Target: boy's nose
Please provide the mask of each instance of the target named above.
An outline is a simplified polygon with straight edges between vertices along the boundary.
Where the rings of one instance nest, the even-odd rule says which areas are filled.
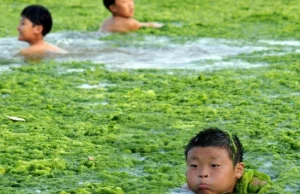
[[[199,174],[198,177],[201,178],[207,178],[208,176],[208,174]]]
[[[201,178],[207,178],[209,176],[209,172],[207,170],[203,169],[201,169],[198,173],[198,177]]]

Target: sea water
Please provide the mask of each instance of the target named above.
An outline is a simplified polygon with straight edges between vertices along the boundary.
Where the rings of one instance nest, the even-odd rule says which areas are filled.
[[[265,63],[250,62],[246,59],[252,58],[255,53],[259,53],[261,56],[268,55],[279,55],[300,52],[300,41],[289,41],[261,40],[254,42],[250,42],[238,40],[230,40],[210,38],[201,38],[183,41],[180,41],[180,37],[176,38],[172,38],[160,36],[144,36],[140,39],[138,34],[129,34],[115,40],[112,38],[105,38],[112,35],[96,32],[64,32],[52,33],[44,37],[46,41],[68,51],[68,54],[55,58],[58,62],[75,61],[90,61],[94,63],[104,64],[107,69],[139,69],[143,68],[166,69],[193,69],[201,71],[210,71],[235,68],[255,68],[269,65]],[[11,67],[16,67],[22,64],[22,59],[15,56],[19,50],[28,46],[26,43],[18,41],[16,37],[0,38],[0,72],[8,70]]]

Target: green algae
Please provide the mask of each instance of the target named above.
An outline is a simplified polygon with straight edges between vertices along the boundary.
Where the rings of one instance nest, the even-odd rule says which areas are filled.
[[[183,148],[190,137],[205,126],[218,126],[237,134],[245,146],[247,168],[259,169],[264,166],[265,160],[260,160],[268,153],[266,160],[272,161],[274,166],[261,169],[270,174],[275,183],[283,188],[300,189],[296,186],[299,179],[299,132],[296,128],[299,124],[299,96],[290,94],[299,92],[298,73],[300,64],[293,63],[284,65],[276,64],[265,68],[245,70],[226,70],[214,72],[199,72],[173,70],[173,74],[168,74],[163,70],[138,70],[109,72],[96,64],[84,63],[61,63],[45,62],[38,65],[27,65],[1,75],[0,93],[10,95],[1,99],[1,126],[0,137],[2,180],[0,184],[0,190],[15,192],[15,188],[24,192],[37,188],[43,192],[58,193],[63,191],[68,193],[85,192],[95,193],[97,189],[102,192],[146,193],[165,193],[171,188],[178,187],[185,182]],[[87,89],[77,88],[84,83],[110,83],[103,88]],[[5,118],[6,115],[15,115],[26,119],[26,123],[13,122]],[[59,73],[68,68],[85,68],[84,72]],[[94,160],[89,160],[88,156],[93,156]],[[286,170],[286,166],[292,167]]]
[[[236,187],[237,191],[237,193],[248,193],[246,192],[255,193],[259,193],[259,194],[267,192],[270,188],[271,187],[270,183],[271,181],[269,176],[256,171],[250,170],[246,170],[241,180],[240,179]],[[256,183],[251,182],[256,178],[258,180],[260,181]]]
[[[299,193],[300,156],[299,152],[300,146],[299,120],[300,116],[299,80],[300,68],[299,53],[286,54],[279,56],[263,56],[258,51],[249,55],[239,55],[234,58],[256,63],[265,63],[269,66],[256,69],[233,69],[210,72],[205,72],[174,70],[148,70],[108,71],[101,65],[88,62],[59,63],[50,61],[26,65],[0,74],[0,192],[9,193],[32,193],[36,192],[49,193],[166,193],[172,188],[180,187],[185,181],[185,169],[183,147],[191,137],[204,127],[211,126],[220,127],[238,135],[244,145],[246,167],[250,169],[258,169],[270,175],[275,185],[285,189],[287,193]],[[265,38],[290,39],[299,39],[299,1],[272,1],[182,1],[166,0],[158,2],[136,1],[136,18],[142,21],[160,21],[166,24],[162,29],[144,29],[132,35],[109,35],[100,39],[107,41],[117,40],[116,47],[130,44],[130,39],[144,40],[144,35],[150,34],[167,36],[179,42],[201,37],[213,37],[237,39],[261,39]],[[52,11],[54,18],[54,31],[67,30],[94,31],[98,29],[100,21],[109,15],[100,2],[75,0],[66,2],[40,0],[19,2],[4,0],[0,6],[0,36],[15,36],[20,11],[29,3],[40,3],[46,5]],[[16,116],[26,119],[26,123],[13,122],[5,116]],[[89,89],[79,88],[82,84],[96,85],[105,83],[104,87]],[[67,72],[68,69],[83,69],[83,72]],[[10,61],[0,61],[4,65]]]
[[[205,0],[183,1],[168,0],[164,1],[152,1],[140,0],[135,2],[136,6],[135,17],[141,21],[159,21],[166,25],[160,29],[145,29],[139,32],[139,34],[150,34],[187,37],[212,37],[238,39],[276,38],[281,39],[300,39],[300,34],[299,1],[295,0],[288,1],[282,0],[269,0],[265,1],[257,0],[253,1],[249,0],[236,2],[232,0],[228,1],[215,1]],[[16,2],[12,0],[4,0],[0,6],[0,10],[2,14],[0,25],[0,36],[13,36],[17,35],[16,27],[19,20],[19,15],[21,11],[26,5],[34,3],[42,4],[48,7],[52,13],[54,20],[54,24],[53,31],[69,30],[90,31],[95,31],[99,29],[100,24],[105,18],[109,17],[109,13],[103,6],[101,1],[96,2],[92,0],[73,0],[68,2],[40,0],[25,0],[20,2]]]

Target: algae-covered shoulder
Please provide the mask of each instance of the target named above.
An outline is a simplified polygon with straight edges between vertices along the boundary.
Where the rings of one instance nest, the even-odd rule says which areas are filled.
[[[236,193],[244,193],[242,194],[253,193],[261,194],[270,193],[285,193],[283,189],[277,186],[273,183],[272,182],[269,175],[263,173],[256,170],[247,169],[239,180],[236,185]]]

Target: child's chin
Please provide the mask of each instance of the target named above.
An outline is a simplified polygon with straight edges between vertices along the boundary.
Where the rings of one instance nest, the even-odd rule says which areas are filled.
[[[18,40],[20,41],[24,41],[23,37],[20,37],[19,35]]]
[[[134,15],[134,13],[127,13],[129,14],[124,14],[123,17],[128,18],[132,18]]]

